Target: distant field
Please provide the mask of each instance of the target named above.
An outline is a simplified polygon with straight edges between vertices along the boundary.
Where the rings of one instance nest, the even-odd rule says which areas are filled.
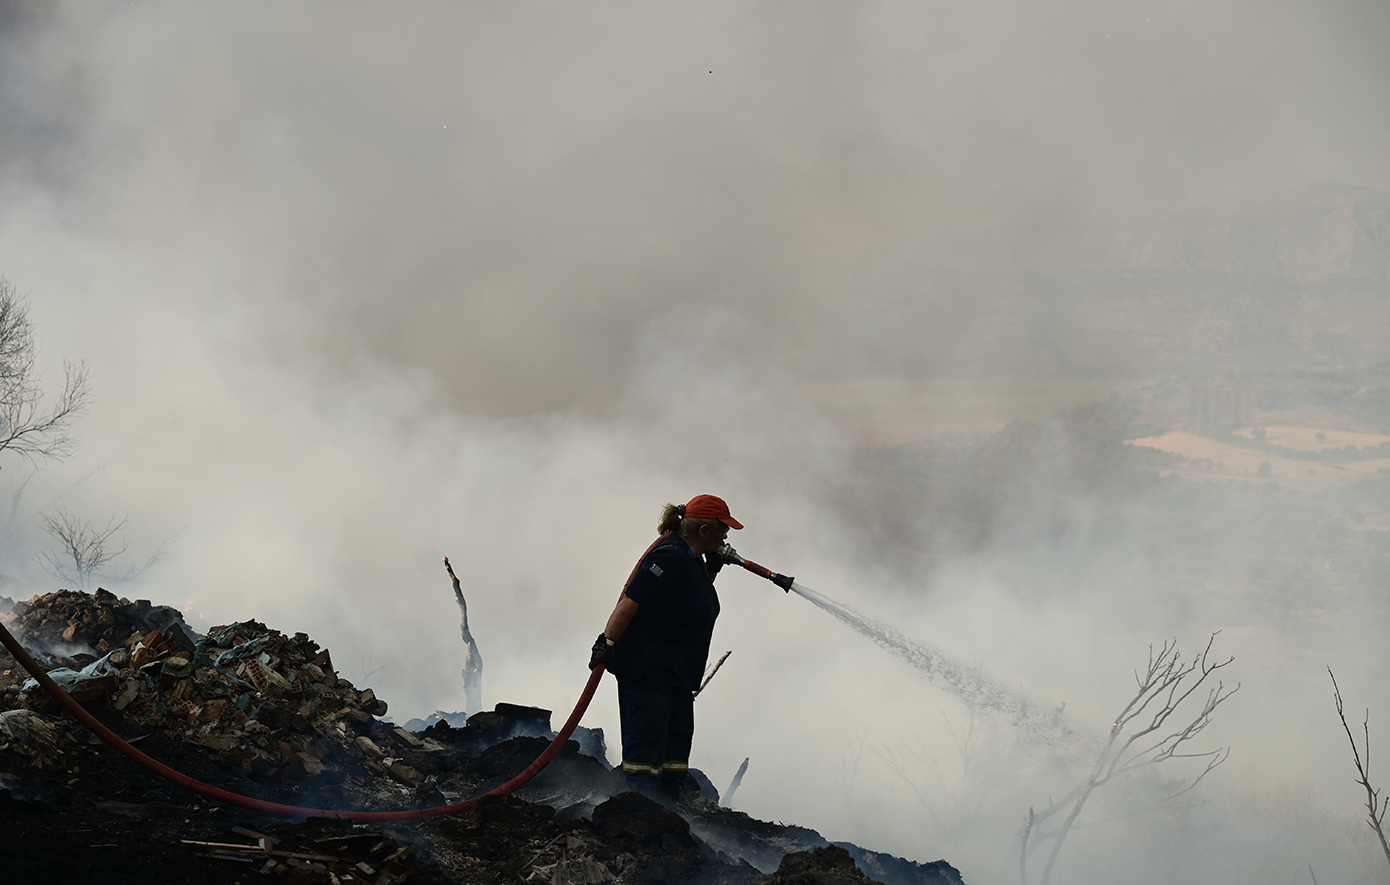
[[[1127,443],[1181,455],[1186,461],[1162,471],[1164,475],[1173,474],[1195,481],[1231,481],[1276,482],[1288,488],[1313,491],[1344,485],[1374,474],[1383,469],[1390,470],[1390,458],[1362,461],[1317,463],[1281,457],[1231,443],[1218,441],[1187,432],[1171,432],[1157,436],[1133,440]],[[1349,445],[1377,445],[1388,438],[1370,434],[1354,433],[1327,428],[1306,428],[1286,427],[1280,440],[1275,439],[1274,428],[1266,428],[1269,440],[1291,448],[1312,448],[1281,440],[1306,440],[1321,444],[1316,435],[1322,433],[1327,443],[1320,448],[1337,448]],[[1370,442],[1353,442],[1352,439],[1366,439]]]
[[[882,445],[926,441],[947,433],[968,434],[996,432],[1015,419],[1039,418],[1137,390],[1148,382],[1130,381],[1086,382],[1013,377],[965,381],[882,379],[820,383],[809,388],[811,397],[825,415],[854,441],[862,445]]]
[[[1390,436],[1326,428],[1283,426],[1262,426],[1268,442],[1289,448],[1312,451],[1350,447],[1374,447],[1390,441]],[[1257,428],[1246,428],[1236,431],[1237,435],[1252,439]]]

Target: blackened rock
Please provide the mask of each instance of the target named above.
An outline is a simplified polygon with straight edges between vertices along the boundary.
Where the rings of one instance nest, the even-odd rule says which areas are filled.
[[[518,736],[555,737],[550,725],[551,712],[540,708],[500,703],[493,710],[476,713],[471,716],[455,712],[436,711],[424,719],[412,718],[405,723],[403,728],[473,755],[504,740]],[[606,739],[602,729],[576,726],[572,738],[579,743],[580,752],[601,760],[607,759]]]
[[[634,869],[624,875],[624,882],[642,885],[687,881],[699,878],[705,863],[704,853],[685,821],[673,812],[634,791],[620,794],[594,808],[592,825],[595,832],[604,838],[604,861],[613,861],[619,853],[630,853],[637,860]]]
[[[494,861],[517,859],[536,840],[548,839],[558,831],[554,810],[546,806],[532,804],[512,796],[486,796],[475,805],[456,815],[440,819],[437,826],[453,847],[464,855]]]
[[[445,732],[452,728],[462,728],[466,727],[468,717],[465,713],[438,710],[423,719],[416,717],[407,720],[402,727],[412,732],[430,732],[430,737]]]
[[[701,797],[717,805],[720,799],[717,788],[703,771],[692,767],[688,771],[690,787],[694,789]]]
[[[550,742],[540,737],[520,737],[504,741],[483,751],[462,766],[463,770],[481,783],[505,782],[521,772],[543,752]]]
[[[595,808],[593,822],[595,830],[607,838],[625,838],[641,843],[657,842],[669,837],[679,841],[688,838],[691,845],[695,844],[687,823],[678,815],[650,799],[636,792],[623,792]]]
[[[805,852],[826,846],[829,842],[815,831],[808,828],[757,820],[742,812],[718,808],[711,810],[691,807],[684,810],[695,835],[713,847],[731,856],[745,860],[765,872],[774,871],[785,855],[796,852]]]
[[[472,739],[483,746],[488,746],[518,736],[550,737],[553,733],[549,729],[548,723],[542,723],[534,718],[516,718],[497,711],[486,711],[475,714],[468,718],[465,731],[469,732]]]
[[[530,723],[545,732],[549,732],[552,712],[541,708],[505,703],[497,703],[494,708],[494,712],[504,717],[526,723]]]
[[[63,736],[54,721],[38,713],[25,709],[18,709],[0,713],[0,746],[4,746],[7,752],[23,757],[34,767],[42,769],[59,767],[62,754]]]
[[[282,729],[289,725],[294,712],[276,703],[268,703],[259,711],[257,718],[262,724],[271,729]]]
[[[580,753],[577,742],[569,740],[549,765],[518,791],[518,796],[532,802],[540,802],[555,807],[566,807],[578,802],[597,804],[623,789],[622,780],[607,765]],[[476,794],[493,789],[509,781],[525,770],[546,750],[552,741],[538,737],[516,737],[498,744],[461,763],[454,769],[456,778],[463,779],[453,787],[466,794]]]
[[[847,842],[837,842],[832,845],[846,849],[860,869],[877,881],[890,885],[963,885],[961,874],[949,863],[944,860],[925,863],[920,863],[884,853],[871,851]]]
[[[431,808],[443,806],[448,804],[448,800],[439,788],[437,782],[437,777],[432,774],[425,778],[421,784],[416,787],[414,794],[414,799],[417,806],[421,808]]]
[[[844,848],[832,845],[812,850],[786,854],[775,873],[763,881],[762,885],[867,885],[873,881],[858,868],[854,860]]]

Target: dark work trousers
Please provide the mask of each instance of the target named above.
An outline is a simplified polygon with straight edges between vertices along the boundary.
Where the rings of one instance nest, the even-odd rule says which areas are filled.
[[[630,788],[651,795],[674,792],[687,776],[694,729],[693,694],[689,689],[619,679],[618,686],[624,774]]]

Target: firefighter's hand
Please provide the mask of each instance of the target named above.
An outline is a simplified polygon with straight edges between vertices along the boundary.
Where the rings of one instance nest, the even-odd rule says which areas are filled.
[[[714,579],[726,563],[726,560],[716,552],[706,553],[704,558],[707,575],[712,580]]]
[[[600,633],[592,647],[589,668],[591,671],[601,663],[607,663],[606,656],[610,649],[613,647],[614,643],[608,640],[604,634]]]

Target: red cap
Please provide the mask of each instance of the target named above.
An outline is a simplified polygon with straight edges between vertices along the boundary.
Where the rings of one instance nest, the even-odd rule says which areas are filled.
[[[698,495],[690,500],[685,507],[685,516],[693,518],[709,518],[716,519],[734,529],[742,529],[743,525],[733,518],[725,501],[718,497],[711,495]]]

